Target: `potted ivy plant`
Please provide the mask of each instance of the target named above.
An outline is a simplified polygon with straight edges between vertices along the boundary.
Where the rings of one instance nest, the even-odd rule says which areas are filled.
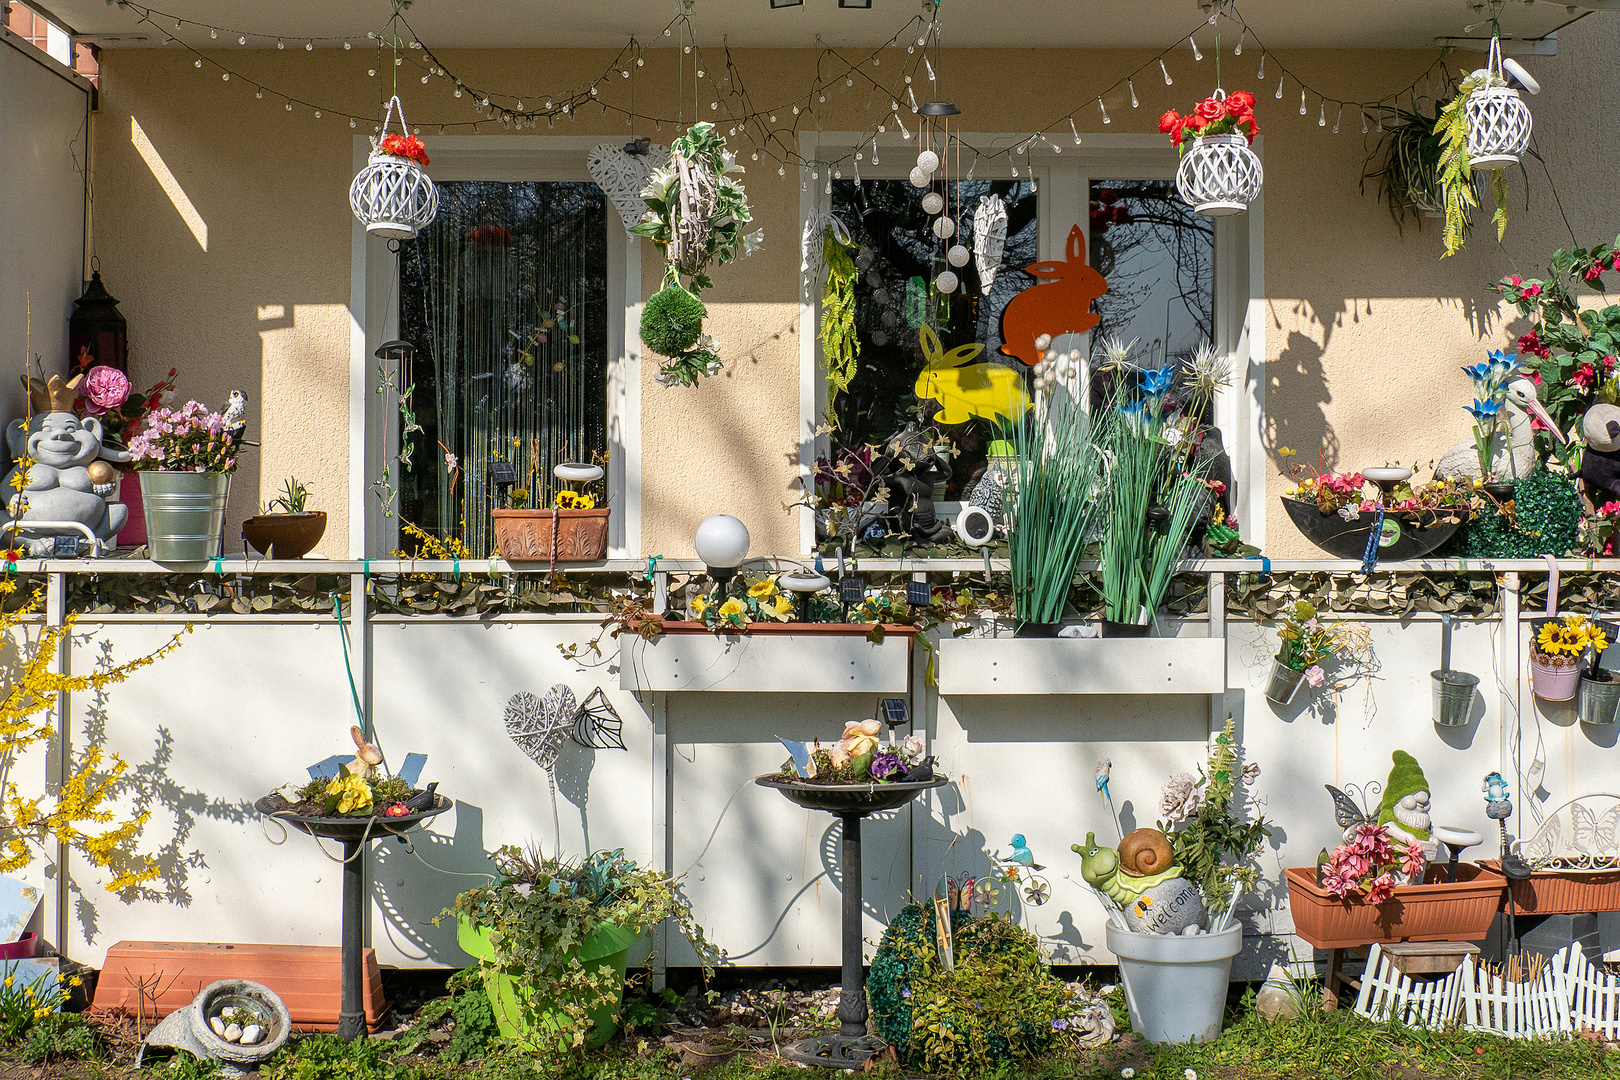
[[[320,541],[326,529],[327,517],[326,512],[309,510],[308,501],[311,489],[297,480],[295,476],[289,476],[283,483],[282,494],[266,503],[263,513],[246,519],[242,524],[242,533],[246,543],[255,551],[275,559],[299,559],[308,554]]]
[[[596,852],[577,863],[508,845],[493,853],[497,874],[490,884],[464,891],[440,917],[455,915],[460,946],[476,959],[500,1033],[530,1051],[593,1048],[606,1044],[618,1027],[630,948],[644,935],[668,919],[678,927],[699,957],[706,978],[720,953],[706,940],[677,881],[665,874],[639,866],[620,849]]]

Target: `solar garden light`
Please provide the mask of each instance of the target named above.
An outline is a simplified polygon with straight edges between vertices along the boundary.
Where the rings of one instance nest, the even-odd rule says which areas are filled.
[[[831,580],[824,574],[801,569],[780,575],[777,583],[780,588],[796,595],[799,621],[808,622],[807,597],[811,594],[825,590],[831,586]]]
[[[700,524],[694,536],[694,545],[697,555],[705,564],[709,578],[714,581],[717,589],[717,601],[724,601],[728,585],[748,552],[750,537],[745,525],[732,515],[712,515]]]

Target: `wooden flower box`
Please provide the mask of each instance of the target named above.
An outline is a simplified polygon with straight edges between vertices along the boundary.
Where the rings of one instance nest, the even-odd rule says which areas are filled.
[[[1509,880],[1508,886],[1513,905],[1519,913],[1541,915],[1620,911],[1620,870],[1601,872],[1575,872],[1548,870],[1535,872],[1527,880]],[[1481,860],[1481,864],[1496,873],[1501,873],[1500,860]],[[1500,905],[1501,910],[1508,910],[1508,899],[1505,893]]]
[[[1446,882],[1447,866],[1431,865],[1424,884],[1396,887],[1393,898],[1382,905],[1368,905],[1362,897],[1335,898],[1318,884],[1316,867],[1297,867],[1284,870],[1295,934],[1319,949],[1335,949],[1404,941],[1476,941],[1486,937],[1506,891],[1506,878],[1477,864],[1461,863],[1457,882]]]

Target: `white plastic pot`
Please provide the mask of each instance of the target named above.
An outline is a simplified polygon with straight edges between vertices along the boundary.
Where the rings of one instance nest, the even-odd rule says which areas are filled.
[[[1213,1041],[1220,1033],[1229,984],[1232,959],[1242,948],[1242,926],[1237,924],[1222,932],[1189,937],[1143,934],[1120,930],[1111,923],[1106,927],[1106,945],[1117,957],[1133,1030],[1150,1044]]]

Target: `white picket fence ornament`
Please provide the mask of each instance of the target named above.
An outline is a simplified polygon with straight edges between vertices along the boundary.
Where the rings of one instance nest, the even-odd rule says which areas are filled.
[[[1370,948],[1354,1012],[1379,1022],[1391,1020],[1407,1026],[1437,1031],[1450,1026],[1458,1011],[1460,989],[1462,981],[1461,968],[1443,979],[1415,982],[1395,967],[1393,960],[1376,944]]]
[[[1562,970],[1572,1029],[1576,1034],[1593,1033],[1608,1041],[1620,1041],[1620,978],[1595,968],[1580,948],[1565,948],[1551,962]]]
[[[1519,162],[1529,143],[1532,129],[1531,113],[1518,91],[1508,86],[1503,74],[1499,40],[1493,37],[1484,74],[1486,83],[1470,95],[1464,105],[1467,128],[1467,149],[1472,169],[1493,171]]]
[[[438,194],[432,181],[415,160],[374,150],[367,163],[354,178],[349,195],[351,209],[358,220],[365,225],[368,233],[387,239],[412,239],[435,218],[438,205]],[[397,109],[399,116],[400,135],[409,135],[399,98],[395,96],[391,101],[375,146],[386,134]]]
[[[1512,1038],[1541,1038],[1572,1033],[1569,1001],[1565,986],[1561,954],[1544,966],[1535,979],[1523,983],[1511,981],[1466,957],[1460,970],[1463,977],[1460,997],[1461,1023],[1464,1030],[1490,1033]]]
[[[1196,137],[1182,156],[1176,175],[1177,189],[1184,201],[1205,216],[1225,216],[1246,211],[1249,203],[1259,196],[1263,181],[1263,166],[1243,133]]]

